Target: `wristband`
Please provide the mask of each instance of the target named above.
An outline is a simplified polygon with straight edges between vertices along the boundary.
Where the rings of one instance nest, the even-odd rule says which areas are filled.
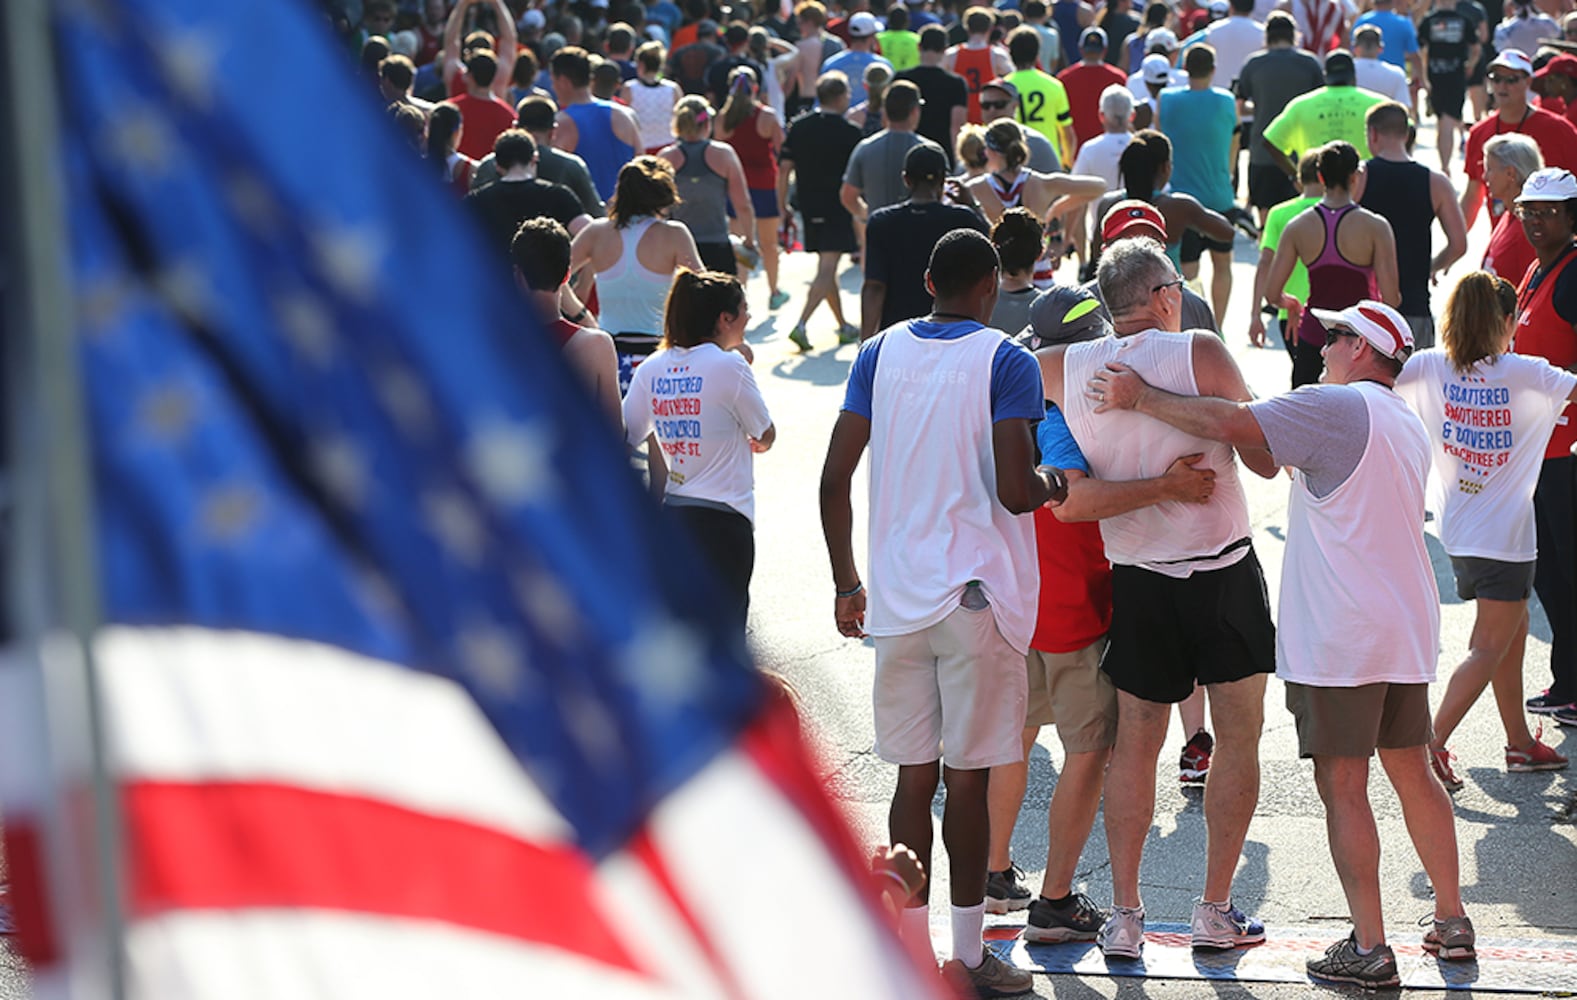
[[[880,876],[885,876],[891,879],[898,885],[902,899],[908,900],[913,894],[909,888],[907,882],[896,872],[890,869],[884,868],[874,873]]]
[[[846,599],[857,595],[864,590],[863,582],[857,584],[854,588],[848,591],[836,591],[836,597],[839,599]]]
[[[584,307],[575,316],[567,317],[569,322],[579,324],[589,316],[589,309]]]

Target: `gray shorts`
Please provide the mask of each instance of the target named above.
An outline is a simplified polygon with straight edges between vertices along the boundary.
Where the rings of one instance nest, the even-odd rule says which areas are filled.
[[[1356,687],[1317,687],[1288,681],[1286,685],[1286,703],[1295,720],[1300,756],[1369,757],[1377,749],[1399,749],[1427,744],[1432,737],[1432,725],[1426,684],[1375,683]]]
[[[1462,600],[1484,599],[1510,602],[1525,601],[1530,597],[1537,562],[1508,562],[1484,558],[1450,556],[1455,577],[1457,593]]]

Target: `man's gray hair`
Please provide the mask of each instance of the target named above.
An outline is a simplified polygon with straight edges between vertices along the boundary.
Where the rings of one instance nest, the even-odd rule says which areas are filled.
[[[1176,280],[1176,271],[1161,244],[1150,238],[1123,239],[1103,249],[1097,274],[1101,295],[1113,318],[1146,304],[1157,285]]]
[[[1489,138],[1484,147],[1484,157],[1501,166],[1510,166],[1518,175],[1518,188],[1530,175],[1544,166],[1541,152],[1535,140],[1526,135],[1518,133],[1510,133]]]
[[[1126,124],[1132,117],[1134,104],[1132,94],[1125,85],[1111,84],[1102,91],[1099,101],[1099,110],[1102,115]]]

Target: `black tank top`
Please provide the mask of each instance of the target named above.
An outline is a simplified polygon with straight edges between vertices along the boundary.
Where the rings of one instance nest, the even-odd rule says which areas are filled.
[[[1384,217],[1390,224],[1395,238],[1401,299],[1398,311],[1405,317],[1429,316],[1430,312],[1429,268],[1432,257],[1432,226],[1435,218],[1430,187],[1430,170],[1423,165],[1413,162],[1398,162],[1375,158],[1366,163],[1367,176],[1361,207]]]

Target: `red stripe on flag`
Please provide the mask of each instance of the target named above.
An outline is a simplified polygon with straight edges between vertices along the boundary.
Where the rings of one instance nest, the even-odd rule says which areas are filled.
[[[57,931],[54,926],[45,886],[44,857],[33,817],[21,814],[7,815],[3,832],[4,854],[11,885],[10,900],[17,931],[15,939],[18,951],[35,971],[49,968],[60,960]]]
[[[645,972],[621,945],[592,900],[592,864],[572,847],[537,845],[496,830],[367,799],[267,783],[134,783],[124,790],[131,910],[137,917],[177,910],[305,908],[437,921],[554,947],[639,974]]]

